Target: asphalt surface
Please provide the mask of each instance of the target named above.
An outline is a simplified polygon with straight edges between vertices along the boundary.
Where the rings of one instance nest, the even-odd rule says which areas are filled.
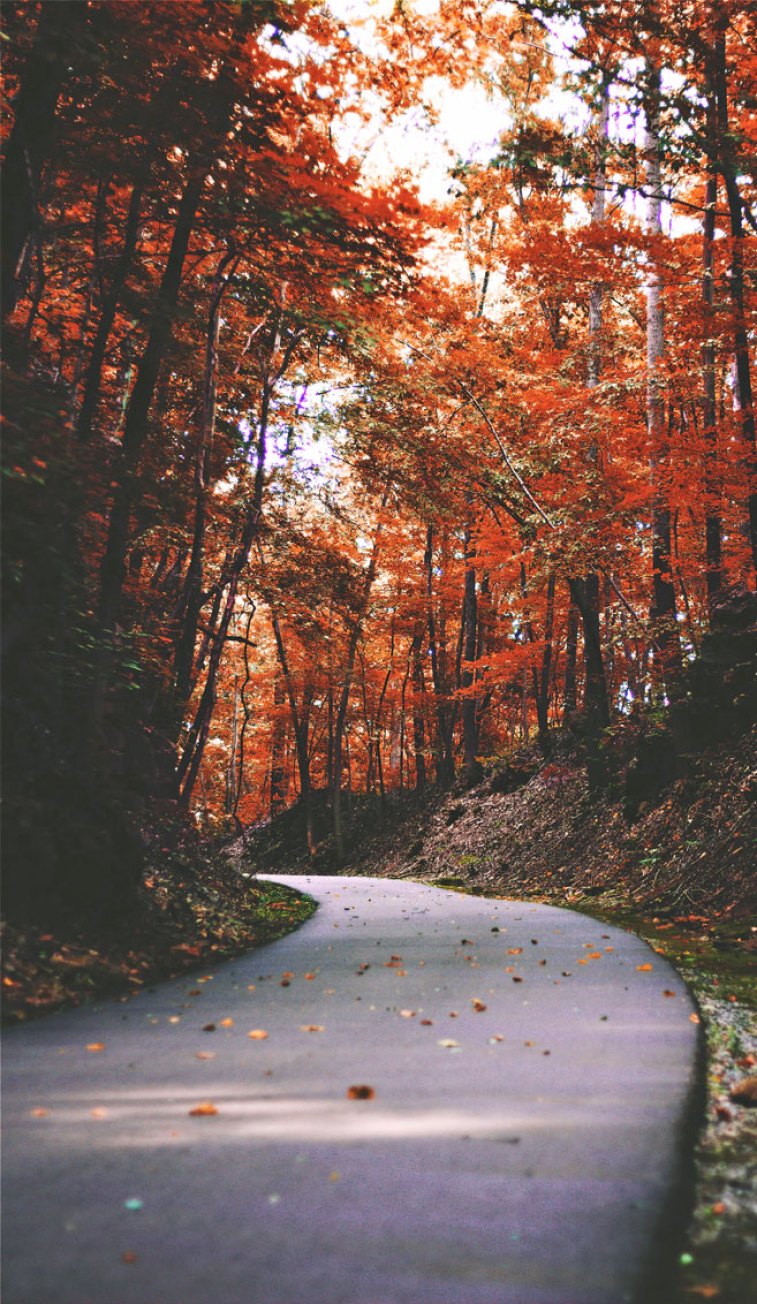
[[[524,903],[488,900],[385,879],[281,877],[319,899],[320,909],[297,933],[210,971],[11,1029],[4,1038],[4,1304],[618,1304],[652,1300],[680,1179],[686,1121],[695,1089],[698,1035],[694,1008],[680,977],[638,938],[570,911]],[[347,1097],[352,1087],[369,1088],[364,1099]],[[189,1113],[204,1104],[218,1113]]]

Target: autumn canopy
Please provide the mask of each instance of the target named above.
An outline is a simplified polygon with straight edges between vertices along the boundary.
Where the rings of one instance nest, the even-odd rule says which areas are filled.
[[[319,840],[315,811],[328,808],[337,859],[344,855],[343,804],[349,793],[415,792],[477,775],[485,761],[535,737],[547,756],[557,729],[573,731],[595,793],[613,779],[613,739],[641,713],[660,712],[691,686],[704,635],[753,590],[757,543],[752,347],[757,197],[754,178],[757,30],[748,0],[178,0],[8,0],[4,5],[5,130],[3,147],[4,539],[7,848],[10,904],[39,894],[120,897],[138,872],[145,829],[182,819],[208,834],[258,822],[298,802],[312,851]]]

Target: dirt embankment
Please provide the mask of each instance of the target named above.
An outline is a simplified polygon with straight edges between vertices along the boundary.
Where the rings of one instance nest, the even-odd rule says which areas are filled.
[[[382,837],[379,831],[359,851],[346,871],[419,878],[515,896],[540,895],[575,905],[587,897],[608,908],[615,902],[633,903],[641,913],[696,914],[741,920],[755,907],[755,866],[757,862],[757,730],[733,743],[705,751],[687,774],[631,815],[626,801],[618,796],[590,800],[583,770],[567,760],[539,763],[534,753],[520,757],[519,763],[491,772],[474,789],[453,791],[411,815]]]

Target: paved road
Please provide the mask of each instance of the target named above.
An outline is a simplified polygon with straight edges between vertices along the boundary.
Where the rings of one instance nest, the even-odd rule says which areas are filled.
[[[678,975],[639,939],[575,913],[536,905],[471,898],[402,881],[290,877],[277,880],[312,892],[321,908],[297,933],[196,978],[185,977],[129,999],[67,1011],[9,1032],[5,1040],[5,1304],[610,1304],[654,1298],[649,1275],[680,1165],[681,1127],[691,1103],[698,1041],[691,1001]],[[347,1099],[352,1086],[372,1088],[373,1099]],[[189,1114],[209,1102],[218,1114]]]

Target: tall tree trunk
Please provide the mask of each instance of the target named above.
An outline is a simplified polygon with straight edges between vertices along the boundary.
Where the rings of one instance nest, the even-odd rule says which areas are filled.
[[[349,699],[358,645],[369,603],[371,591],[376,573],[383,525],[382,516],[388,494],[384,494],[382,501],[369,563],[364,573],[363,583],[358,610],[353,618],[348,645],[342,688],[337,711],[334,734],[333,825],[336,860],[340,866],[345,862],[345,845],[342,812],[342,796],[341,787],[344,734]]]
[[[24,289],[25,269],[30,265],[29,246],[32,239],[40,240],[38,202],[42,173],[53,149],[55,113],[64,82],[72,67],[80,62],[81,53],[77,48],[88,7],[79,0],[57,0],[42,4],[33,45],[22,74],[20,87],[14,103],[15,120],[7,143],[2,170],[3,203],[0,212],[0,279],[2,286],[2,317],[11,315]]]
[[[437,783],[443,788],[448,787],[454,778],[454,764],[452,759],[450,714],[446,697],[447,686],[444,671],[444,657],[439,645],[434,607],[433,580],[433,528],[430,524],[427,529],[424,565],[426,580],[427,608],[427,620],[432,677],[437,717],[436,758]]]
[[[300,784],[300,799],[305,814],[306,836],[307,848],[311,856],[315,853],[316,847],[314,828],[309,746],[310,701],[304,694],[302,712],[298,707],[294,682],[279,619],[270,594],[265,595],[269,606],[279,662],[290,709],[290,714],[295,740],[295,746]]]
[[[188,810],[205,747],[216,700],[216,688],[221,659],[233,617],[242,572],[248,564],[251,547],[257,537],[263,506],[263,487],[266,468],[267,436],[271,402],[271,377],[265,377],[263,383],[263,393],[261,403],[261,418],[258,425],[257,460],[253,492],[244,510],[240,538],[219,587],[222,593],[225,588],[225,596],[208,655],[205,686],[176,771],[176,780],[180,790],[180,805]],[[279,328],[277,326],[274,353],[278,352]]]
[[[425,733],[423,708],[424,686],[422,654],[422,630],[416,629],[412,641],[410,654],[412,665],[413,699],[413,739],[415,770],[415,790],[419,793],[423,792],[427,785],[427,776],[425,752]]]
[[[127,213],[122,247],[103,301],[98,323],[90,354],[81,405],[76,423],[76,435],[83,443],[90,439],[99,396],[102,372],[108,342],[118,306],[127,277],[130,272],[138,238],[144,185],[135,182],[132,188]]]
[[[584,701],[587,771],[590,792],[596,794],[606,787],[609,775],[602,744],[604,732],[610,724],[610,714],[600,628],[599,576],[593,570],[582,578],[570,579],[569,584],[572,601],[580,616],[583,635],[585,674]],[[609,114],[609,88],[604,80],[596,153],[595,188],[591,224],[602,226],[605,221],[606,155]],[[603,293],[601,284],[596,283],[590,289],[589,318],[590,335],[587,374],[587,387],[593,390],[599,383],[602,359],[601,348]],[[591,445],[588,458],[595,467],[599,463],[598,447]]]
[[[563,723],[567,723],[570,718],[575,715],[577,707],[577,675],[576,677],[579,614],[577,606],[571,594],[567,620],[563,708]]]
[[[182,712],[192,691],[194,658],[200,614],[203,606],[203,571],[208,489],[210,477],[212,449],[215,430],[219,327],[221,302],[232,275],[226,271],[236,256],[229,251],[221,257],[213,282],[206,335],[205,364],[198,440],[195,455],[194,479],[195,491],[195,516],[191,554],[176,615],[177,629],[174,660],[174,695],[178,710]]]
[[[544,634],[544,645],[537,702],[537,716],[539,727],[539,744],[543,754],[547,757],[551,751],[549,731],[549,707],[550,685],[553,651],[554,619],[556,578],[553,571],[548,577],[547,587]]]
[[[465,662],[470,663],[476,660],[478,627],[478,609],[476,583],[475,555],[471,545],[471,529],[468,523],[465,532],[465,554],[466,560],[462,624],[462,652]],[[477,760],[479,745],[478,717],[477,712],[478,704],[477,699],[470,691],[475,683],[475,672],[468,666],[462,669],[460,680],[463,692],[462,703],[462,717],[464,762],[469,779],[475,778],[481,765]]]
[[[706,182],[703,230],[703,267],[702,290],[704,341],[702,348],[703,376],[703,397],[702,402],[705,448],[705,486],[706,500],[705,523],[706,576],[708,604],[710,611],[722,585],[722,527],[720,513],[720,492],[718,470],[718,449],[714,325],[714,261],[715,211],[717,199],[717,173],[711,169]],[[708,137],[714,128],[715,105],[708,101]]]
[[[646,401],[652,483],[651,529],[652,537],[652,586],[651,617],[654,622],[663,678],[669,683],[681,671],[681,651],[676,619],[676,602],[672,571],[671,518],[669,499],[669,441],[665,412],[665,382],[662,374],[665,343],[662,281],[654,252],[651,256],[646,286],[647,384]],[[662,198],[660,147],[660,68],[657,62],[648,59],[646,70],[645,106],[646,122],[644,144],[647,199],[646,231],[649,236],[656,238],[662,234],[661,214]]]
[[[98,622],[100,629],[107,633],[113,631],[117,624],[121,594],[126,571],[125,562],[128,544],[130,515],[137,491],[136,474],[148,427],[148,418],[161,364],[170,341],[184,263],[207,169],[203,165],[190,176],[181,198],[169,253],[153,310],[148,338],[140,361],[125,420],[120,453],[114,472],[115,490],[111,508],[107,543],[101,568]]]
[[[733,135],[729,121],[726,38],[728,21],[727,12],[720,13],[719,7],[716,16],[717,29],[713,52],[714,77],[717,105],[717,139],[720,150],[719,165],[725,184],[730,223],[731,247],[730,275],[728,279],[733,312],[733,335],[742,435],[748,478],[748,525],[753,565],[757,571],[757,468],[754,402],[750,365],[749,342],[744,300],[744,241],[743,208],[738,179],[739,169]]]
[[[272,820],[286,807],[286,773],[285,764],[286,724],[282,714],[286,693],[283,674],[280,669],[274,676],[274,710],[271,745],[270,776],[270,816]]]
[[[584,707],[586,720],[587,774],[591,793],[596,793],[606,787],[608,779],[607,765],[602,750],[603,735],[610,722],[610,717],[599,620],[599,583],[596,573],[582,579],[569,581],[571,595],[580,614],[584,641],[585,684],[584,691]]]
[[[233,814],[237,805],[237,795],[238,773],[237,760],[239,740],[239,677],[235,675],[233,679],[232,696],[232,714],[230,752],[226,772],[226,785],[224,809],[227,815]]]

